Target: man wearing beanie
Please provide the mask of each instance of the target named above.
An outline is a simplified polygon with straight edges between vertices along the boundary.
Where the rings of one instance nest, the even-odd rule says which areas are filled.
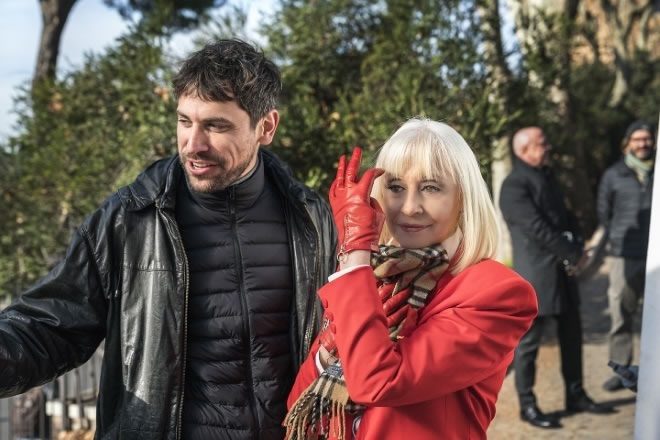
[[[599,222],[606,228],[609,244],[609,264],[610,268],[608,298],[611,317],[611,328],[609,338],[609,360],[628,367],[632,361],[633,345],[632,325],[633,318],[644,290],[646,258],[649,234],[655,146],[652,126],[644,121],[636,121],[627,128],[623,141],[623,158],[606,170],[599,186],[597,205]],[[618,376],[613,376],[602,385],[606,391],[615,391],[624,387]]]

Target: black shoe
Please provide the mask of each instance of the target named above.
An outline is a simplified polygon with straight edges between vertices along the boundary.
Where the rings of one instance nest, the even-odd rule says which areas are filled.
[[[620,390],[624,388],[624,386],[620,377],[618,376],[612,376],[607,380],[603,383],[602,388],[607,391],[612,392]]]
[[[612,408],[596,403],[587,395],[585,391],[582,391],[575,394],[568,396],[566,400],[566,412],[573,413],[586,412],[596,414],[605,414],[613,412]]]
[[[559,422],[555,417],[544,414],[536,405],[529,405],[521,409],[520,415],[520,419],[536,427],[547,429],[552,429],[561,428],[561,424]]]

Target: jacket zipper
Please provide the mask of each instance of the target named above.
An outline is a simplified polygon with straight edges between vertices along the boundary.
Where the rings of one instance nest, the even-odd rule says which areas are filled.
[[[232,186],[229,196],[229,202],[230,220],[234,237],[233,242],[234,252],[236,263],[240,299],[243,318],[243,329],[245,340],[244,344],[246,351],[248,392],[250,401],[252,421],[256,431],[257,439],[260,435],[260,429],[257,417],[255,413],[257,407],[254,392],[253,373],[251,357],[251,345],[250,318],[247,303],[246,292],[244,283],[242,257],[240,246],[238,242],[238,230],[236,217],[235,200],[235,188]]]
[[[160,211],[164,217],[168,220],[168,227],[173,237],[175,242],[183,256],[184,270],[183,272],[185,288],[184,304],[183,327],[183,351],[182,356],[183,358],[181,376],[181,392],[178,400],[179,406],[178,411],[176,431],[176,439],[182,439],[182,428],[183,406],[185,391],[186,370],[187,352],[188,303],[189,297],[189,267],[187,257],[181,236],[175,221],[166,211],[161,209]]]

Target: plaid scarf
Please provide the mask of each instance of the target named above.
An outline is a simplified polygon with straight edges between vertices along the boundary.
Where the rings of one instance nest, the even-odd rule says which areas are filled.
[[[335,363],[329,366],[299,397],[285,418],[283,424],[287,429],[286,440],[328,439],[330,432],[340,440],[345,439],[345,413],[360,414],[365,408],[351,401],[345,383],[340,359]],[[381,245],[378,252],[371,253],[371,265],[378,282],[378,289],[391,289],[392,293],[387,296],[393,296],[400,292],[407,291],[408,298],[403,306],[417,311],[425,305],[438,280],[448,267],[448,258],[446,250],[439,245],[420,249],[410,249]],[[402,328],[407,324],[407,319],[415,318],[416,314],[403,313],[400,321],[389,328],[389,336],[392,341],[397,342]],[[329,325],[329,320],[324,317],[323,330]]]

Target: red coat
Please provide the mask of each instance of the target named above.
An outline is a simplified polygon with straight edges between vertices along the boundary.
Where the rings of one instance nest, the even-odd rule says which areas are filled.
[[[358,430],[357,439],[379,439],[450,440],[485,439],[487,427],[495,415],[495,404],[516,345],[531,324],[537,312],[536,296],[531,285],[514,272],[493,260],[485,260],[466,269],[457,275],[447,273],[441,277],[428,303],[420,312],[417,323],[405,337],[395,344],[388,337],[384,312],[376,290],[376,281],[371,269],[367,267],[355,270],[325,285],[318,293],[332,323],[349,393],[354,402],[367,406]],[[318,346],[318,341],[300,370],[288,400],[289,408],[318,374],[314,359]]]

